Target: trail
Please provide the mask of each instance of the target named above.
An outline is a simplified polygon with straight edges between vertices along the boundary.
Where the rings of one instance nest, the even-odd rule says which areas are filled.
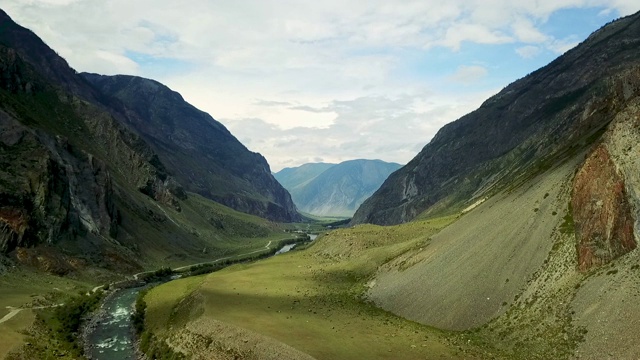
[[[220,258],[206,262],[196,263],[179,267],[172,270],[177,271],[181,271],[189,268],[193,266],[196,266],[208,264],[212,264],[220,261],[225,260],[236,257],[240,257],[249,255],[263,251],[263,248],[257,250],[241,254],[234,255]],[[145,271],[135,274],[132,276],[134,280],[138,280],[139,276],[155,272],[155,269],[150,271]],[[90,292],[94,292],[104,287],[106,285],[100,285],[93,288]],[[272,239],[265,245],[264,249],[269,249],[272,243]],[[120,282],[117,282],[110,285],[118,284]]]
[[[9,306],[5,307],[12,310],[6,315],[2,318],[0,320],[0,324],[1,324],[9,320],[15,316],[20,312],[23,310],[32,310],[49,308],[58,307],[63,305],[65,304],[55,304],[57,305],[42,306],[27,308],[16,308]]]
[[[0,320],[0,324],[1,324],[9,320],[19,313],[19,312],[23,310],[22,308],[15,308],[7,307],[8,309],[12,309],[10,312],[1,319]]]
[[[184,270],[193,266],[196,266],[208,264],[212,264],[217,262],[235,257],[240,257],[244,256],[249,255],[263,251],[263,249],[259,249],[251,252],[220,258],[211,261],[193,264],[180,267],[174,269],[174,271],[179,271]],[[265,249],[269,249],[272,242],[270,240],[264,248]],[[134,275],[135,276],[139,274]]]

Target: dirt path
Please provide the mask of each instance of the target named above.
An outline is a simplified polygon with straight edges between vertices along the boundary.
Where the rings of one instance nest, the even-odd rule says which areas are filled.
[[[5,307],[10,310],[10,312],[2,318],[0,320],[0,324],[1,324],[9,320],[15,316],[23,310],[36,310],[41,309],[58,307],[63,305],[65,304],[55,304],[57,305],[42,306],[26,308],[16,308],[9,306]]]
[[[13,308],[8,306],[7,309],[10,309],[10,312],[2,318],[0,320],[0,324],[1,324],[9,320],[19,313],[19,312],[23,310],[22,308]]]
[[[211,261],[193,264],[180,267],[173,269],[175,271],[179,271],[184,270],[193,266],[212,264],[220,261],[229,259],[235,257],[240,257],[249,255],[263,251],[263,249],[259,249],[254,251],[242,254],[225,257],[216,259]],[[264,248],[265,249],[269,249],[272,242],[270,240]],[[134,277],[138,275],[141,275],[137,273]]]
[[[272,242],[271,239],[265,246],[265,247],[257,250],[242,254],[233,255],[233,256],[224,257],[209,261],[187,265],[172,269],[175,271],[181,271],[189,268],[194,266],[210,264],[236,257],[240,257],[249,255],[264,251],[263,249],[270,249]],[[139,276],[155,272],[155,270],[150,271],[146,271],[135,274],[132,276],[134,280],[138,280]],[[106,285],[100,285],[93,288],[90,292],[94,292],[104,287]],[[116,282],[109,285],[114,285],[120,282]],[[123,281],[128,281],[127,279]]]

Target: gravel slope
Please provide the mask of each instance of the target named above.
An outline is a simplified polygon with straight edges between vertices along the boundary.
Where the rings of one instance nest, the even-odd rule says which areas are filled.
[[[542,175],[509,194],[498,194],[489,199],[434,236],[426,248],[397,259],[381,269],[372,283],[368,295],[378,306],[409,319],[444,329],[463,330],[479,326],[506,311],[507,306],[526,285],[528,280],[543,264],[553,245],[552,233],[561,221],[567,207],[568,198],[566,191],[561,191],[571,178],[576,162],[569,162],[558,168]]]

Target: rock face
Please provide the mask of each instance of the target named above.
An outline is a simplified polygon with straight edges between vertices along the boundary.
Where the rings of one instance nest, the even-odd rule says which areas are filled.
[[[324,167],[327,168],[318,174],[307,178],[298,174],[297,178],[302,181],[295,185],[290,180],[288,189],[298,209],[307,213],[324,216],[338,216],[351,217],[356,210],[387,178],[393,172],[402,166],[395,163],[389,163],[379,160],[359,160],[347,161],[328,167],[322,164],[313,168],[303,165],[300,172],[314,175],[314,170]],[[281,176],[286,179],[291,169],[284,169],[285,174],[274,174],[278,180]]]
[[[640,89],[632,76],[625,82],[619,78],[640,65],[640,15],[636,14],[612,23],[597,31],[581,44],[543,68],[513,83],[487,101],[477,110],[443,127],[423,150],[403,168],[391,175],[379,190],[360,207],[354,216],[353,223],[395,224],[409,221],[424,211],[431,213],[453,212],[462,209],[480,199],[508,186],[519,183],[590,146],[630,99],[638,95]]]
[[[637,237],[640,232],[639,222],[640,218],[640,162],[640,99],[635,95],[640,86],[640,70],[636,69],[623,74],[612,83],[612,87],[616,88],[626,105],[615,118],[604,135],[600,144],[593,149],[575,176],[571,202],[576,231],[579,268],[584,271],[606,263],[635,249],[637,245]]]
[[[112,106],[120,108],[127,118],[119,118],[134,132],[144,139],[158,156],[159,160],[176,179],[190,191],[195,192],[240,211],[277,221],[290,222],[300,220],[299,216],[289,194],[271,175],[268,163],[260,154],[251,152],[234,137],[225,127],[210,116],[187,103],[178,93],[155,81],[138,77],[120,75],[116,76],[105,76],[94,74],[81,74],[85,78],[103,93],[112,98]]]
[[[594,150],[576,175],[573,189],[572,206],[578,242],[578,262],[580,270],[587,270],[595,266],[607,263],[611,260],[632,250],[636,247],[630,206],[627,196],[624,180],[617,171],[614,163],[606,147],[601,145]]]
[[[50,135],[24,126],[5,112],[0,110],[0,206],[0,252],[5,253],[17,247],[31,246],[42,243],[53,244],[65,238],[74,237],[88,232],[99,235],[116,237],[117,232],[117,212],[113,200],[113,186],[111,176],[104,162],[70,144],[64,137]]]

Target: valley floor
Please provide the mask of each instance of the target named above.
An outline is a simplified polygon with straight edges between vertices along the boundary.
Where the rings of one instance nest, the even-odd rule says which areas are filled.
[[[0,320],[0,330],[0,359],[4,359],[9,353],[20,348],[27,339],[26,331],[33,323],[35,319],[35,309],[57,303],[58,299],[90,289],[90,285],[82,281],[78,281],[45,274],[32,272],[24,269],[20,270],[13,269],[0,276]],[[8,317],[13,312],[14,316]]]
[[[321,238],[306,250],[277,256],[257,263],[236,265],[216,273],[167,283],[152,290],[146,297],[148,307],[147,327],[164,338],[176,349],[196,359],[210,358],[214,352],[220,359],[235,358],[262,359],[297,359],[306,358],[329,359],[446,359],[475,358],[480,353],[472,347],[454,345],[448,333],[403,319],[377,308],[363,298],[367,281],[379,265],[404,252],[424,246],[429,236],[456,219],[452,217],[387,228],[366,225],[346,230],[337,230]]]

